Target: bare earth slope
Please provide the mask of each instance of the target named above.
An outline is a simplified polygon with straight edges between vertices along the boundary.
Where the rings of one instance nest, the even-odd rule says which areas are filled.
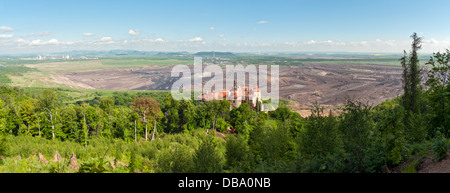
[[[334,106],[341,106],[344,102],[346,98],[353,98],[374,105],[376,105],[388,99],[393,98],[401,94],[401,69],[397,67],[377,65],[341,64],[337,65],[319,64],[312,64],[298,67],[289,67],[280,69],[280,94],[282,98],[296,101],[304,105],[311,105],[316,101],[322,104]]]
[[[421,173],[450,173],[450,156],[447,154],[446,158],[436,163],[431,159],[427,159],[421,164],[421,168],[416,172]]]
[[[361,64],[307,64],[303,66],[280,67],[280,97],[283,99],[288,99],[299,103],[291,107],[299,111],[307,109],[315,102],[331,107],[341,106],[347,98],[351,98],[374,105],[395,97],[401,94],[401,68],[396,66]],[[148,66],[143,68],[131,69],[126,69],[112,68],[81,72],[62,72],[57,75],[64,77],[59,79],[61,81],[67,78],[66,85],[84,85],[87,87],[95,89],[118,90],[169,90],[174,80],[170,76],[171,70],[173,66]],[[299,112],[304,116],[305,112]]]

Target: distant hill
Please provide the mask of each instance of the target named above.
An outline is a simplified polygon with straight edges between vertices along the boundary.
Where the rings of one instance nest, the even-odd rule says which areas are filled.
[[[236,56],[233,53],[229,52],[199,52],[193,55],[195,55],[195,56],[212,57],[229,57]]]

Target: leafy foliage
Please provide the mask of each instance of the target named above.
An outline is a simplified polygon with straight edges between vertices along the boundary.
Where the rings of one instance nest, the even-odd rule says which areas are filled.
[[[223,157],[219,151],[217,149],[217,145],[218,145],[215,138],[211,137],[209,137],[202,141],[201,145],[198,148],[195,152],[193,157],[194,163],[194,169],[193,171],[197,173],[215,173],[222,172],[223,168]]]

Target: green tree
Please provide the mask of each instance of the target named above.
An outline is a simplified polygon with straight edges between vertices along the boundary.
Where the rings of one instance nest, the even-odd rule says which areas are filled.
[[[153,121],[154,123],[153,124],[154,128],[152,136],[152,140],[154,140],[156,129],[157,123],[156,125],[157,119],[161,118],[160,117],[160,113],[161,111],[159,103],[154,100],[154,99],[147,97],[137,97],[133,102],[133,107],[138,114],[140,115],[143,120],[145,124],[145,139],[147,142],[148,138],[148,128],[147,130],[148,121]]]
[[[195,114],[194,119],[195,117],[197,127],[200,128],[207,129],[211,128],[212,122],[210,117],[209,110],[206,104],[202,102],[203,103],[199,103],[195,108]]]
[[[70,104],[68,105],[62,106],[60,109],[60,113],[62,121],[61,122],[63,130],[63,131],[67,136],[68,139],[75,139],[77,135],[76,134],[77,131],[79,127],[79,123],[78,121],[76,109],[74,104]]]
[[[129,140],[129,139],[133,138],[132,134],[133,132],[129,129],[134,127],[129,125],[132,121],[131,122],[129,117],[132,113],[132,111],[130,108],[123,106],[119,106],[115,108],[114,108],[113,112],[114,120],[114,125],[113,136],[117,138],[121,138],[125,140]]]
[[[55,111],[59,105],[60,103],[57,93],[55,91],[48,89],[46,90],[44,90],[44,91],[39,99],[38,104],[40,110],[44,112],[49,116],[48,119],[50,121],[52,130],[52,138],[54,141],[55,137],[55,131],[54,133],[55,127],[54,120],[55,114],[54,116]]]
[[[132,123],[133,121],[134,123],[134,139],[136,143],[137,141],[137,134],[138,136],[137,132],[138,133],[137,129],[138,129],[137,121],[139,118],[139,114],[136,112],[134,112],[130,114],[129,117]]]
[[[193,131],[196,127],[196,123],[195,118],[196,116],[195,105],[194,105],[192,100],[181,100],[179,104],[180,104],[179,113],[178,111],[179,119],[179,124],[182,128],[183,130],[183,132],[188,133]]]
[[[371,144],[372,139],[371,135],[373,132],[374,123],[373,123],[371,115],[371,107],[360,102],[356,101],[347,100],[343,109],[344,113],[340,116],[340,120],[338,125],[338,129],[342,137],[343,148],[346,154],[346,160],[348,161],[347,168],[347,172],[356,172],[356,171],[361,173],[365,172],[365,168],[366,154]]]
[[[166,130],[168,133],[175,132],[181,132],[177,129],[181,128],[179,126],[180,117],[179,119],[179,101],[177,101],[173,99],[171,94],[170,93],[163,99],[163,103],[161,105],[161,109],[164,114],[163,122],[164,122],[166,126]]]
[[[177,144],[173,146],[172,147],[161,150],[161,152],[158,156],[157,160],[158,168],[158,172],[167,173],[186,173],[191,172],[193,167],[194,167],[193,157],[191,152],[191,148],[185,145],[179,144]]]
[[[199,173],[218,173],[222,172],[223,168],[223,158],[219,151],[218,150],[218,145],[216,141],[216,139],[213,135],[213,137],[209,137],[203,140],[202,142],[196,151],[195,151],[193,159],[194,163],[194,172]]]
[[[21,107],[20,110],[21,117],[23,121],[27,127],[27,132],[26,130],[27,135],[30,135],[30,128],[33,124],[36,118],[36,108],[35,103],[36,105],[36,100],[32,99],[27,99],[22,101],[20,107]]]
[[[251,165],[252,153],[248,144],[241,136],[234,136],[230,134],[226,136],[226,143],[225,147],[226,151],[225,153],[226,163],[227,167],[229,168],[231,172],[251,172]]]
[[[107,134],[108,136],[112,135],[112,130],[113,126],[114,116],[113,115],[115,106],[114,103],[114,99],[110,97],[106,97],[108,98],[103,98],[100,100],[100,104],[99,106],[103,111],[105,113],[104,117],[106,117],[107,121],[108,124],[105,125],[107,129]]]
[[[218,100],[206,101],[205,103],[208,108],[212,123],[212,129],[215,133],[218,121],[221,117],[223,120],[225,116],[229,111],[230,107],[230,103],[226,100],[225,99],[223,100]]]
[[[401,105],[395,103],[391,105],[380,105],[376,107],[374,113],[373,118],[375,121],[374,142],[374,146],[378,148],[372,151],[380,151],[382,156],[382,164],[389,166],[393,166],[399,163],[404,159],[403,155],[407,148],[407,143],[405,131],[405,126],[404,121],[405,111]]]
[[[434,130],[437,128],[444,127],[443,131],[445,136],[448,136],[450,128],[450,122],[448,121],[450,118],[450,105],[448,105],[450,101],[450,89],[449,85],[450,65],[449,63],[450,59],[450,50],[447,49],[445,53],[438,52],[433,54],[430,58],[430,60],[425,64],[429,66],[428,78],[425,85],[429,87],[427,94],[428,106],[430,110],[429,116],[431,120],[431,127],[430,136],[435,135],[436,131]]]
[[[230,111],[230,122],[231,126],[235,129],[237,134],[242,136],[245,140],[249,140],[249,136],[253,129],[256,123],[255,118],[256,120],[257,114],[255,111],[252,111],[247,103],[242,103],[239,107],[235,108]]]
[[[275,111],[269,111],[269,116],[274,119],[283,123],[284,127],[288,128],[289,131],[294,138],[298,137],[301,130],[303,126],[305,121],[303,117],[299,114],[295,112],[291,112],[293,111],[288,107],[283,105],[278,107]],[[260,116],[258,116],[259,120]]]
[[[6,133],[7,126],[6,124],[8,112],[8,110],[6,109],[4,101],[1,98],[0,101],[0,135],[2,135]]]
[[[311,110],[312,114],[307,119],[306,123],[297,140],[297,145],[301,158],[304,163],[299,164],[305,169],[301,169],[301,171],[312,172],[342,172],[343,166],[340,164],[343,163],[342,156],[342,142],[338,131],[336,118],[331,113],[327,116],[323,116],[324,107],[323,109],[317,102]]]
[[[274,167],[278,166],[287,159],[287,154],[294,149],[294,143],[289,132],[287,127],[283,123],[272,120],[267,120],[262,127],[262,133],[260,141],[260,152],[262,152],[262,158],[268,162],[268,163]]]
[[[422,88],[420,84],[421,80],[421,71],[419,67],[418,50],[422,49],[421,48],[422,38],[418,37],[416,33],[412,33],[411,37],[413,41],[411,45],[412,49],[409,55],[404,50],[404,56],[400,59],[403,69],[403,73],[402,78],[403,82],[404,94],[402,99],[402,103],[405,110],[410,111],[414,113],[418,112],[420,109],[421,101],[421,96]]]
[[[79,137],[79,142],[84,142],[85,146],[87,146],[88,142],[89,135],[90,131],[88,124],[89,118],[87,114],[88,114],[88,109],[92,107],[87,103],[82,103],[81,105],[77,106],[76,107],[77,114],[79,118],[80,124],[82,125],[81,130],[77,132],[77,133]]]

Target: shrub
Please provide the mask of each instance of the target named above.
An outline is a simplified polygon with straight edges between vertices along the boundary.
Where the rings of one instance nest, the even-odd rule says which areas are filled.
[[[434,139],[433,138],[432,149],[435,155],[435,161],[439,161],[445,158],[447,154],[448,146],[448,144],[445,138],[443,137],[439,137]]]
[[[248,145],[245,140],[240,135],[236,137],[230,134],[226,136],[226,146],[225,144],[226,151],[225,155],[227,166],[232,172],[250,172],[250,166],[252,154]]]
[[[6,137],[0,135],[0,156],[6,156],[8,149],[6,138]]]
[[[216,138],[214,137],[208,137],[208,138],[204,140],[197,150],[195,152],[193,160],[194,160],[194,172],[201,173],[218,173],[223,171],[222,165],[223,158],[222,156],[217,149],[218,144],[217,146]]]
[[[410,162],[406,167],[401,170],[402,173],[417,173],[417,170],[420,165],[420,161],[418,160],[414,160]]]
[[[158,168],[158,172],[163,173],[186,173],[191,172],[194,164],[192,158],[192,156],[191,149],[187,146],[179,144],[175,144],[171,147],[166,149],[161,150],[160,155],[159,153],[157,162]]]

